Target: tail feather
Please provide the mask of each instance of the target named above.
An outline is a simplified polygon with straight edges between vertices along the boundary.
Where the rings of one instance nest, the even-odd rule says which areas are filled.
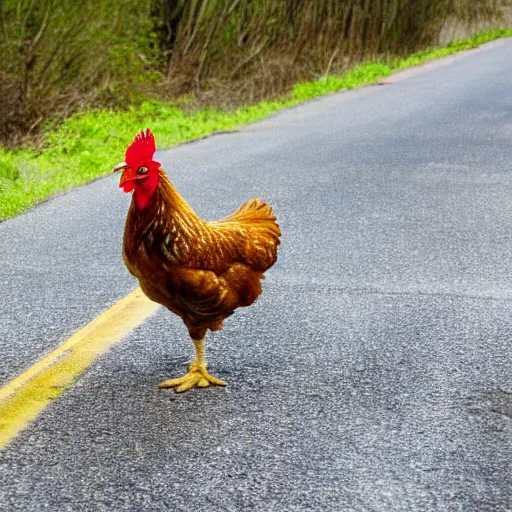
[[[264,223],[269,224],[269,227],[273,226],[273,229],[278,237],[281,234],[271,207],[266,203],[258,198],[255,198],[243,204],[231,215],[224,220],[224,222],[241,222],[253,224]]]
[[[264,271],[274,264],[277,258],[277,249],[280,243],[281,232],[271,208],[268,204],[257,198],[255,198],[243,204],[230,216],[216,223],[219,226],[232,227],[236,229],[240,224],[249,229],[251,235],[246,237],[246,243],[245,262],[252,268],[259,271]]]

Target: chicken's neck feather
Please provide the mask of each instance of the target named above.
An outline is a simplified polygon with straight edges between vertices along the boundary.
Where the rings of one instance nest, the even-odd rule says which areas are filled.
[[[187,245],[198,238],[202,237],[207,229],[207,225],[193,210],[168,179],[164,171],[159,170],[159,184],[147,208],[143,210],[139,209],[134,197],[132,202],[127,222],[133,225],[133,232],[137,238],[145,239],[152,232],[160,232],[162,236],[153,236],[149,237],[150,242],[153,238],[165,239],[169,241],[178,240]]]
[[[169,180],[164,172],[160,170],[160,179],[157,191],[158,196],[157,201],[157,210],[156,214],[164,216],[170,221],[172,226],[178,229],[182,228],[186,231],[191,231],[200,230],[204,227],[205,223],[194,211],[186,201],[179,193]]]

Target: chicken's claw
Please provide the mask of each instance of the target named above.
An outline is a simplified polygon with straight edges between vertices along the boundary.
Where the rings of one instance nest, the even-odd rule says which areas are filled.
[[[165,381],[159,384],[159,388],[174,388],[176,392],[183,392],[195,387],[208,387],[211,385],[226,386],[227,383],[211,375],[203,365],[199,366],[192,363],[189,368],[189,372],[181,377]]]

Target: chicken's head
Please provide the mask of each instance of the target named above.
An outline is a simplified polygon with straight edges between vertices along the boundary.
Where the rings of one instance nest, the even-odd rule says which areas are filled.
[[[153,195],[158,187],[160,163],[153,160],[153,156],[156,150],[154,137],[150,130],[148,129],[139,133],[126,151],[125,160],[113,168],[114,172],[122,170],[123,172],[120,181],[120,187],[126,192],[134,192],[136,204],[141,209],[145,209],[150,202]]]

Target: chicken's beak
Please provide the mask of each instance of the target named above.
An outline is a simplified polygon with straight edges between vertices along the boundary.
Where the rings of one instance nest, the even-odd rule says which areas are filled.
[[[126,163],[126,162],[122,162],[113,167],[112,171],[115,172],[122,170],[123,171],[120,180],[119,187],[123,189],[126,192],[131,192],[134,187],[133,183],[127,183],[137,178],[132,169]]]
[[[112,172],[117,172],[124,169],[129,166],[125,163],[127,162],[121,162],[113,167]]]

